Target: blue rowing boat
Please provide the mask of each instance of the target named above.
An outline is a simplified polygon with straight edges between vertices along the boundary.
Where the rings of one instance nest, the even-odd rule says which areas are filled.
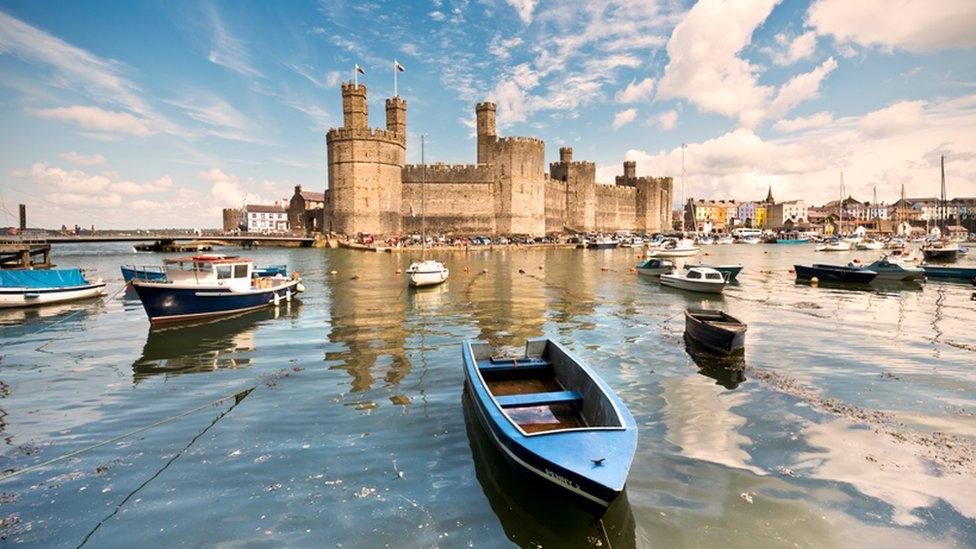
[[[627,408],[602,379],[555,341],[543,339],[527,341],[524,358],[496,358],[488,343],[464,341],[462,349],[466,383],[473,397],[476,416],[494,443],[514,466],[550,482],[589,503],[605,508],[623,491],[636,448],[637,427]]]
[[[165,279],[165,271],[162,266],[154,265],[123,265],[120,267],[124,282],[128,283],[137,278],[143,280],[161,280]]]
[[[976,267],[943,267],[924,264],[921,267],[927,277],[940,278],[946,278],[957,279],[976,282]]]

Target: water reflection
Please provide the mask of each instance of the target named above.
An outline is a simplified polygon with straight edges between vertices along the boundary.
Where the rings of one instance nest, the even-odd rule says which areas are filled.
[[[550,547],[600,546],[617,547],[636,547],[635,520],[625,492],[617,498],[600,518],[570,502],[565,494],[558,493],[553,487],[514,469],[493,444],[476,417],[470,395],[465,387],[462,397],[462,405],[468,437],[477,477],[491,506],[509,539],[519,546]]]
[[[254,339],[255,333],[262,322],[288,317],[296,319],[301,309],[301,301],[294,301],[275,308],[269,308],[201,323],[183,324],[178,326],[150,329],[142,354],[133,364],[133,382],[137,383],[156,375],[174,375],[215,371],[221,369],[249,367],[252,363],[252,358],[239,353],[256,351]]]
[[[715,379],[717,384],[731,390],[737,387],[746,380],[744,372],[745,366],[744,352],[740,352],[730,355],[719,355],[712,352],[685,333],[684,339],[686,351],[698,367],[701,375]]]

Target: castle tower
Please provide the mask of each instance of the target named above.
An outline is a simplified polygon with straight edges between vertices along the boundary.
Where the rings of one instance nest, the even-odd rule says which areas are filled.
[[[497,140],[496,123],[496,104],[489,102],[483,102],[476,105],[477,154],[477,163],[489,163],[489,147]]]
[[[342,83],[341,89],[343,108],[344,123],[343,128],[368,128],[368,114],[366,98],[366,86],[362,84],[355,84],[351,82]]]
[[[346,235],[365,233],[380,235],[399,234],[401,226],[402,170],[405,163],[406,141],[406,103],[398,98],[387,100],[387,129],[369,129],[366,102],[366,87],[349,82],[342,85],[344,127],[330,129],[326,135],[329,190],[326,215],[327,230]]]
[[[626,161],[623,163],[624,171],[624,178],[632,180],[636,178],[636,161]]]
[[[591,162],[579,161],[573,161],[573,148],[563,147],[560,151],[560,162],[550,164],[550,179],[563,182],[565,194],[565,227],[578,232],[588,232],[596,229],[596,197],[595,164]]]
[[[406,135],[406,101],[398,97],[394,97],[386,100],[386,121],[387,131],[393,133],[402,135]]]

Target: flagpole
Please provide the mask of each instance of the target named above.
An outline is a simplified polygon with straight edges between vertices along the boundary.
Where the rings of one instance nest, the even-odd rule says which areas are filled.
[[[355,66],[354,67],[354,84],[358,89],[358,65],[357,65]]]
[[[394,60],[393,70],[394,82],[394,97],[398,97],[397,82],[397,73],[398,71],[397,66],[397,62],[398,61]]]

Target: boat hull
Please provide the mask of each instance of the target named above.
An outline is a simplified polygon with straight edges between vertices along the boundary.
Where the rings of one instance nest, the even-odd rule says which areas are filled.
[[[98,283],[82,286],[55,288],[0,288],[0,308],[10,308],[29,307],[50,304],[67,302],[98,297],[104,294],[105,283]]]
[[[124,265],[120,267],[124,282],[128,283],[137,278],[142,280],[155,281],[164,280],[166,277],[165,272],[161,269],[150,270],[133,266]]]
[[[685,270],[695,267],[708,267],[717,270],[725,276],[727,281],[731,281],[736,280],[738,275],[743,268],[743,265],[711,265],[701,264],[697,265],[691,264],[685,264]]]
[[[743,352],[747,327],[735,318],[726,315],[730,324],[738,325],[725,328],[708,323],[701,313],[711,313],[711,311],[703,310],[686,310],[685,315],[686,323],[684,333],[709,350],[722,354],[731,354],[737,352]]]
[[[653,254],[654,257],[689,257],[697,255],[701,249],[697,248],[694,248],[692,249],[662,250],[656,250]]]
[[[928,265],[922,265],[923,272],[926,276],[936,278],[944,278],[964,280],[976,283],[976,267],[939,267]]]
[[[619,400],[600,379],[592,378],[613,399],[623,419],[623,427],[616,429],[574,429],[525,435],[512,424],[492,396],[479,372],[478,362],[472,353],[470,343],[464,342],[462,349],[466,387],[472,397],[475,415],[493,443],[512,466],[550,483],[554,486],[571,494],[581,503],[603,509],[622,493],[625,484],[616,473],[623,469],[622,479],[626,479],[636,448],[637,430],[633,418]],[[590,455],[606,456],[606,461],[600,465],[588,464],[592,476],[584,475],[573,469],[568,463],[578,464]],[[600,476],[616,479],[601,483]],[[581,370],[592,377],[592,373],[581,365]]]
[[[289,301],[299,290],[300,280],[292,279],[276,286],[243,292],[235,292],[225,287],[184,285],[143,281],[137,279],[132,282],[152,325],[200,319],[237,313],[274,305],[282,301]]]
[[[438,285],[446,281],[449,275],[448,271],[446,269],[442,271],[413,272],[409,274],[409,282],[412,287],[422,287]]]
[[[958,258],[959,250],[957,249],[950,249],[946,250],[940,249],[923,249],[922,251],[925,261],[936,261],[949,262],[954,261]]]
[[[661,275],[661,284],[667,286],[683,290],[702,293],[721,294],[726,286],[725,282],[708,282],[697,280],[689,280],[681,276]]]
[[[839,282],[857,284],[866,284],[871,282],[878,274],[874,271],[840,268],[813,267],[800,265],[794,265],[797,280],[809,280],[815,277],[820,281]]]
[[[809,242],[809,239],[777,239],[776,244],[785,244],[789,245],[798,244],[804,244]]]
[[[588,243],[586,248],[593,249],[613,249],[617,247],[619,243],[613,242],[608,242],[604,243]]]

